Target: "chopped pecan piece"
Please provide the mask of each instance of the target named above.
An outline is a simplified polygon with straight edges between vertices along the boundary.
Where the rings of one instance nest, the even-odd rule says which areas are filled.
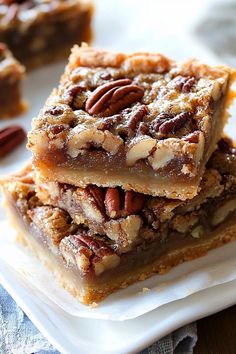
[[[196,131],[194,132],[189,134],[183,137],[184,140],[189,142],[192,143],[197,143],[199,142],[200,132],[201,131]]]
[[[140,216],[136,215],[130,215],[130,216],[116,220],[111,220],[105,223],[106,233],[108,237],[116,242],[116,248],[119,253],[125,253],[129,251],[136,245],[140,242],[141,238],[140,231],[142,225],[142,221]]]
[[[76,96],[80,93],[86,90],[87,89],[83,86],[79,85],[72,85],[67,89],[65,91],[63,97],[65,100],[69,105],[74,107],[74,103],[76,100]],[[75,107],[76,108],[77,108],[76,104]]]
[[[68,265],[76,265],[80,271],[84,274],[88,273],[89,271],[93,270],[97,276],[109,269],[114,268],[120,263],[120,258],[111,248],[107,246],[105,242],[91,237],[87,235],[85,231],[78,232],[78,234],[64,238],[60,244],[60,250],[62,254]]]
[[[131,191],[126,191],[125,194],[124,211],[126,216],[137,213],[138,212],[143,208],[145,197],[145,195]]]
[[[87,101],[85,107],[86,111],[90,114],[98,114],[105,117],[111,115],[118,113],[121,110],[127,107],[133,103],[139,101],[143,96],[144,92],[143,88],[133,84],[130,79],[122,79],[107,83],[98,87],[91,95]]]
[[[31,219],[33,223],[41,232],[42,236],[49,246],[53,252],[57,252],[58,247],[60,242],[64,237],[69,235],[75,233],[78,227],[78,226],[71,222],[71,219],[67,213],[61,209],[49,206],[40,206],[28,211],[28,214]]]
[[[103,198],[102,193],[98,192],[98,189],[95,187],[94,189],[90,188],[83,189],[78,187],[72,195],[73,200],[74,204],[78,209],[78,214],[81,214],[81,209],[85,217],[92,221],[94,221],[98,223],[100,223],[104,221],[104,213]],[[76,209],[76,213],[77,215],[77,211]],[[72,207],[73,209],[73,204]]]
[[[62,255],[66,262],[67,266],[77,266],[80,271],[84,274],[88,272],[89,272],[91,264],[89,259],[93,256],[93,252],[85,245],[81,242],[80,241],[77,235],[71,235],[69,236],[64,238],[60,243],[59,248]]]
[[[148,135],[149,131],[149,128],[147,124],[143,122],[141,122],[138,127],[137,131],[137,135]]]
[[[137,161],[141,159],[146,158],[150,155],[155,147],[156,143],[156,140],[150,137],[146,136],[142,136],[134,139],[133,140],[128,148],[128,150],[126,156],[126,162],[128,166],[133,166]]]

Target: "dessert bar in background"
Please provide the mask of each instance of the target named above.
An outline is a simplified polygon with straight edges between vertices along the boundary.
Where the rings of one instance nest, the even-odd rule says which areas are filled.
[[[206,164],[222,134],[222,131],[228,115],[227,109],[233,98],[230,88],[236,73],[227,66],[212,67],[194,60],[177,63],[160,54],[142,53],[127,54],[96,50],[85,45],[74,47],[59,87],[53,91],[39,115],[33,122],[33,129],[29,136],[28,146],[33,153],[33,165],[44,179],[84,187],[89,184],[105,187],[117,187],[155,196],[163,196],[183,200],[193,198],[197,193]]]
[[[19,115],[24,112],[27,106],[25,102],[22,100],[21,93],[21,83],[24,77],[25,71],[24,67],[14,58],[12,54],[4,43],[0,43],[0,119],[14,117]]]
[[[2,180],[2,186],[9,214],[14,226],[18,232],[18,239],[29,246],[39,258],[47,264],[62,285],[82,302],[89,304],[102,299],[117,289],[125,287],[138,280],[142,280],[156,273],[163,274],[179,263],[205,255],[209,250],[236,239],[236,151],[230,139],[226,138],[219,142],[218,147],[209,160],[201,182],[201,192],[189,201],[172,200],[165,198],[146,196],[125,191],[120,188],[100,188],[91,185],[83,189],[63,184],[53,183],[41,184],[41,177],[34,173],[30,166],[20,173]],[[34,184],[38,179],[38,185]]]
[[[83,40],[89,42],[91,39],[91,20],[93,12],[93,6],[91,0],[24,0],[20,1],[14,0],[4,0],[0,2],[0,41],[6,42],[16,57],[20,61],[29,68],[31,68],[66,57],[68,56],[71,46],[76,43],[80,44]]]

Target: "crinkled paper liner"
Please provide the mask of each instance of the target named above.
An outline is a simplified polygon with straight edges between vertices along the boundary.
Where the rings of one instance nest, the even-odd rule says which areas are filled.
[[[27,285],[31,289],[37,290],[37,295],[46,303],[52,302],[71,315],[88,318],[113,320],[120,321],[135,318],[155,309],[165,304],[188,296],[201,290],[231,281],[236,279],[236,241],[212,251],[207,255],[191,262],[187,262],[174,268],[167,275],[156,275],[144,281],[132,285],[113,294],[93,308],[86,306],[82,304],[58,285],[52,273],[26,248],[20,245],[15,242],[16,231],[11,228],[7,221],[0,222],[0,261],[5,263],[14,270]]]

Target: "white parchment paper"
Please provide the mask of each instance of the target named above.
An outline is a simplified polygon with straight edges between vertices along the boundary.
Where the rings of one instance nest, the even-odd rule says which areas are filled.
[[[0,241],[0,261],[5,263],[16,271],[20,277],[24,279],[30,292],[32,288],[37,289],[37,294],[43,301],[52,303],[72,315],[81,317],[112,320],[120,321],[134,318],[142,315],[172,301],[183,298],[201,290],[236,279],[236,241],[219,249],[212,251],[206,256],[190,262],[185,263],[172,269],[168,274],[160,276],[156,275],[145,281],[140,282],[119,291],[113,294],[93,308],[81,304],[77,300],[58,285],[53,274],[48,271],[37,258],[34,257],[29,250],[15,242],[15,231],[9,225],[7,221],[0,223],[1,236]]]

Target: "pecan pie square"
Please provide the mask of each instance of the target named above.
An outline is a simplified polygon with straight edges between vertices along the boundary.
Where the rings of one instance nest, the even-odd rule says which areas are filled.
[[[163,274],[178,264],[204,255],[210,250],[236,239],[236,149],[228,138],[219,141],[218,147],[209,160],[201,182],[201,191],[192,199],[187,201],[173,200],[163,197],[146,196],[125,191],[120,188],[101,188],[91,185],[84,189],[68,185],[61,185],[55,182],[43,182],[41,176],[35,175],[30,166],[18,174],[1,181],[1,185],[5,198],[5,203],[14,226],[18,232],[18,240],[29,246],[33,251],[54,273],[61,285],[85,304],[91,304],[100,301],[116,290],[127,286],[139,280],[143,280],[156,273]]]
[[[130,190],[155,196],[162,196],[184,200],[192,198],[197,194],[200,182],[207,162],[222,134],[223,127],[228,116],[227,109],[233,97],[230,88],[236,72],[227,66],[212,67],[192,59],[182,63],[177,63],[160,54],[142,53],[126,54],[101,51],[83,45],[74,47],[64,74],[58,88],[53,91],[39,115],[33,122],[28,145],[34,155],[34,165],[46,179],[83,187],[90,184],[106,187],[114,187],[119,186],[126,190]]]
[[[14,58],[12,54],[4,43],[0,43],[0,118],[11,118],[21,114],[25,111],[26,107],[26,103],[22,100],[21,93],[21,83],[24,77],[25,72],[25,68]]]
[[[93,12],[93,7],[92,0],[2,0],[0,3],[0,41],[6,42],[13,53],[26,67],[30,69],[59,59],[66,58],[69,54],[71,46],[76,43],[79,44],[84,41],[89,42],[92,36],[91,23]]]

